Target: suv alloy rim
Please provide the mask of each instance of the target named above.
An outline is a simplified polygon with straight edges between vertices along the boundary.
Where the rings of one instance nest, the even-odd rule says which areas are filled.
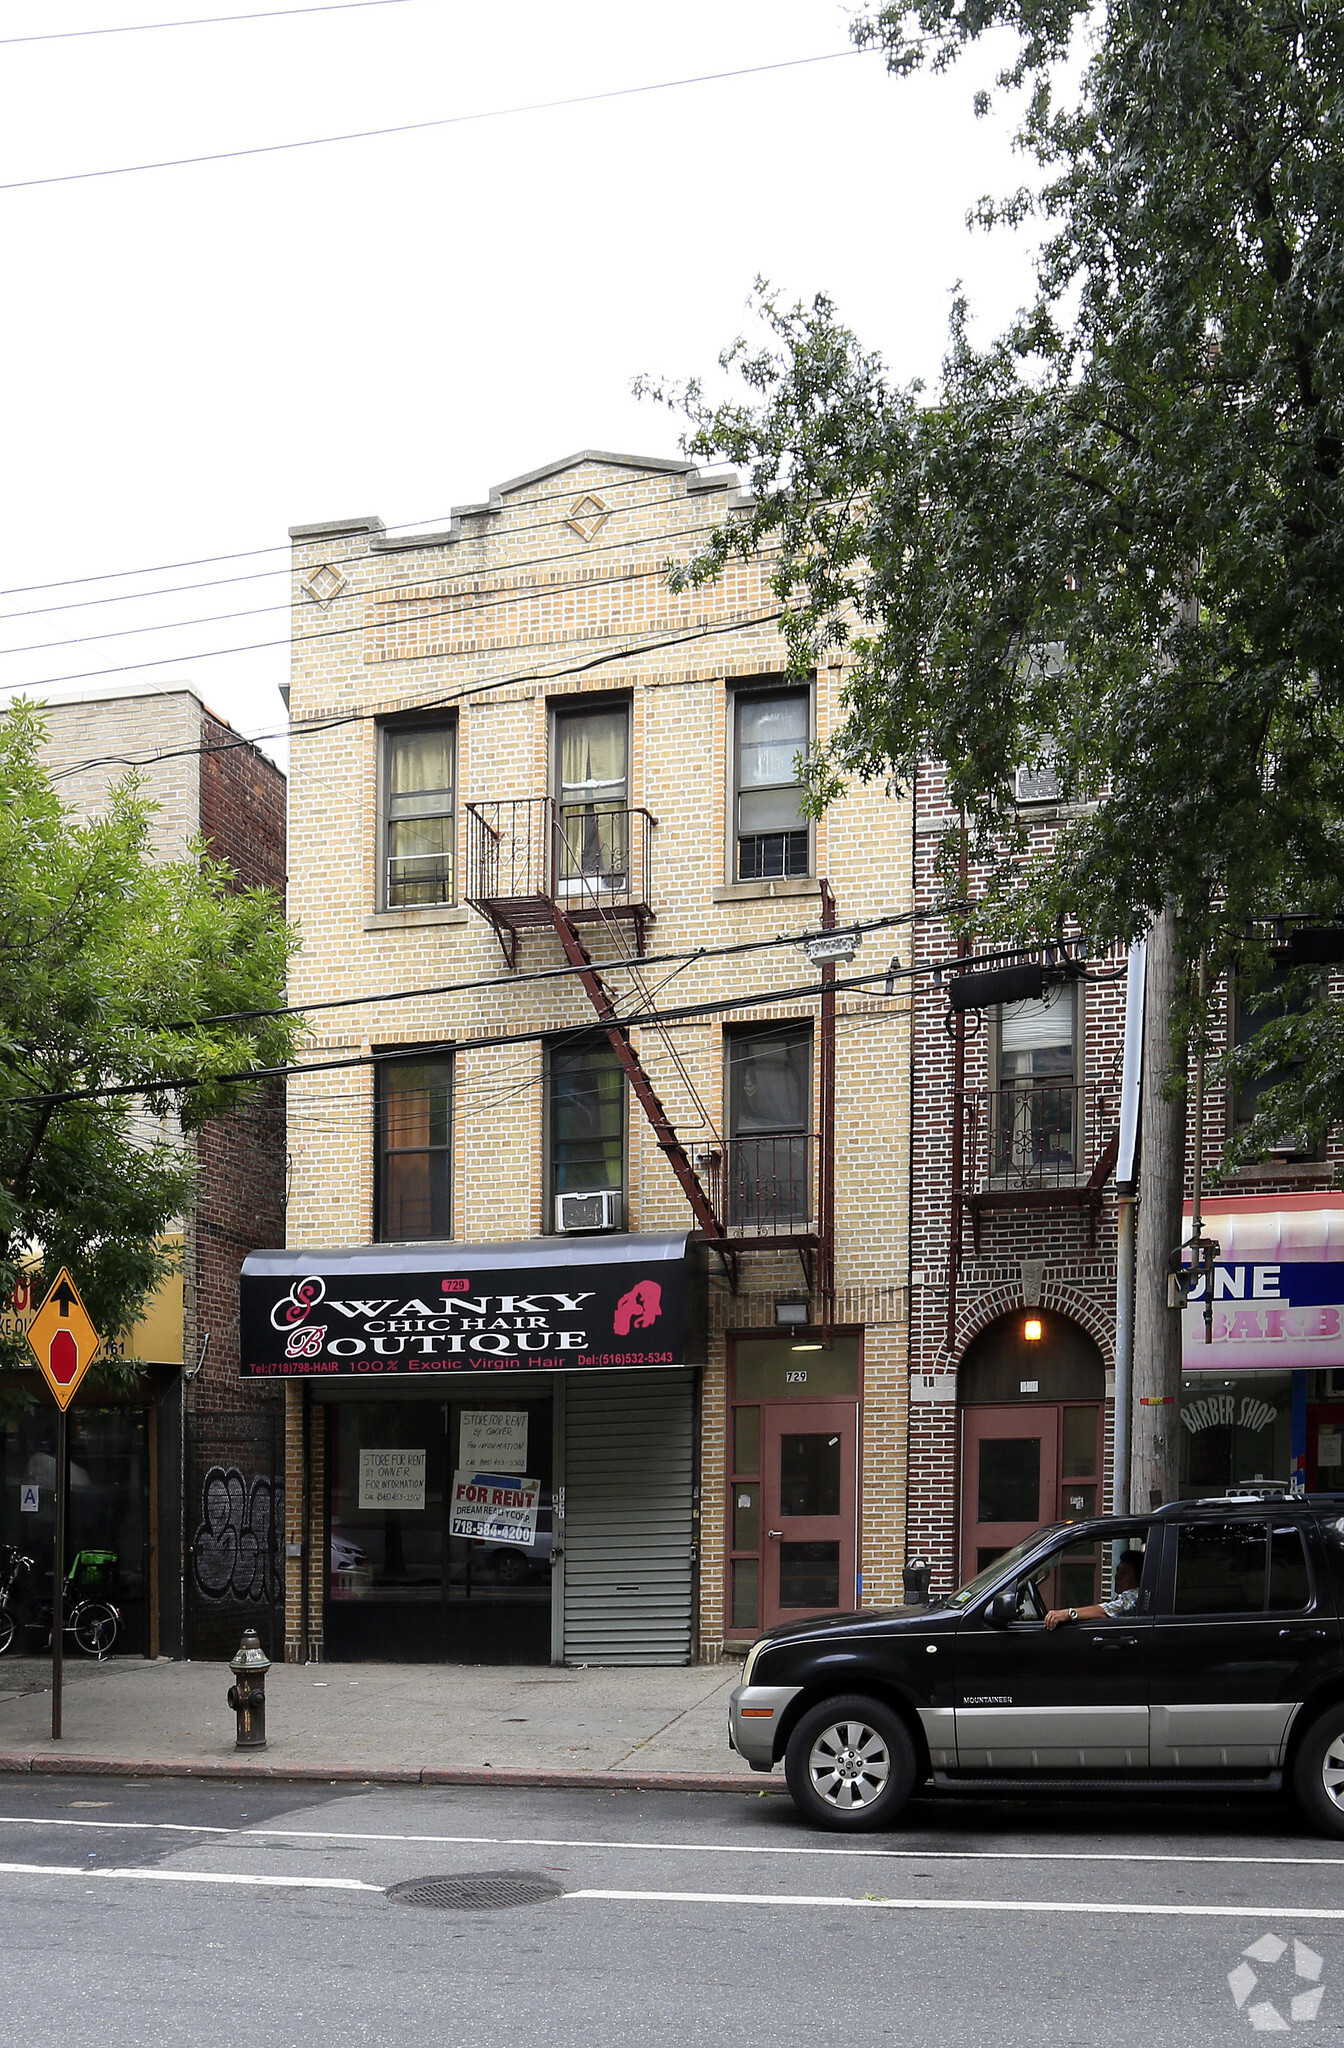
[[[1321,1765],[1323,1786],[1327,1797],[1335,1807],[1344,1809],[1344,1731],[1333,1738],[1326,1749]]]
[[[870,1806],[885,1789],[890,1775],[891,1759],[885,1740],[863,1720],[834,1723],[820,1732],[810,1752],[808,1767],[812,1787],[826,1803],[843,1811]],[[1344,1780],[1344,1757],[1342,1753],[1340,1777]]]

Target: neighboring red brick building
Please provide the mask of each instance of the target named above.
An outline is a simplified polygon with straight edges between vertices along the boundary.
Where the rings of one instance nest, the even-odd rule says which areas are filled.
[[[268,1641],[281,1598],[281,1400],[238,1372],[238,1274],[247,1251],[284,1241],[285,1151],[284,1089],[272,1086],[246,1107],[183,1140],[196,1157],[200,1197],[181,1222],[181,1272],[159,1291],[129,1345],[147,1364],[140,1386],[121,1398],[96,1393],[72,1408],[73,1542],[114,1548],[119,1556],[126,1649],[151,1655],[228,1656],[249,1623]],[[87,814],[100,810],[113,783],[134,768],[157,807],[151,830],[157,852],[178,859],[198,840],[234,871],[238,886],[286,890],[286,782],[278,767],[183,688],[47,704],[47,759],[64,802]],[[0,1461],[6,1482],[49,1471],[51,1411],[42,1405],[0,1432]],[[0,1521],[0,1535],[51,1561],[49,1476],[41,1513],[19,1528]],[[18,1501],[18,1486],[5,1485],[3,1502]]]
[[[984,949],[966,963],[947,924],[934,918],[920,926],[919,955],[948,971],[915,984],[912,1027],[911,1208],[911,1373],[907,1554],[929,1559],[934,1590],[946,1590],[1039,1524],[1112,1506],[1117,1278],[1117,1150],[1125,1030],[1126,956],[1120,951],[1090,956],[1076,934],[1034,959],[1047,968],[1040,996],[955,1010],[947,982],[955,973],[993,969]],[[1298,1292],[1296,1310],[1218,1312],[1214,1347],[1204,1348],[1201,1309],[1187,1309],[1180,1417],[1181,1491],[1204,1493],[1257,1483],[1344,1486],[1344,1283],[1344,1198],[1332,1193],[1344,1155],[1337,1143],[1319,1157],[1295,1152],[1293,1133],[1270,1159],[1216,1183],[1220,1152],[1233,1127],[1253,1112],[1253,1093],[1218,1086],[1207,1089],[1204,1132],[1206,1231],[1223,1245],[1214,1295],[1236,1303],[1249,1287]],[[937,859],[942,834],[956,821],[940,769],[922,768],[915,797],[915,909],[947,898]],[[1210,1059],[1273,1013],[1274,989],[1237,992],[1220,986]],[[1062,814],[1049,778],[1020,778],[1020,812],[1034,848],[1047,846]],[[1327,967],[1333,935],[1300,935],[1289,920],[1271,938],[1278,972],[1314,945]],[[1187,1194],[1193,1193],[1193,1111],[1187,1141]],[[985,878],[971,867],[963,892],[973,899]]]

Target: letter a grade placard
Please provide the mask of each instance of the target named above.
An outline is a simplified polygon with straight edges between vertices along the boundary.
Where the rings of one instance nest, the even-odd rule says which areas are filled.
[[[67,1269],[62,1268],[27,1331],[28,1343],[61,1411],[66,1411],[102,1343]]]

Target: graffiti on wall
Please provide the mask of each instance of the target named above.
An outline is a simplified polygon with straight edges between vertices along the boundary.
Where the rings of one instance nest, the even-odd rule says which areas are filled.
[[[206,1473],[202,1489],[202,1520],[191,1542],[192,1575],[198,1590],[207,1600],[258,1603],[272,1602],[280,1592],[281,1571],[277,1545],[282,1522],[282,1490],[267,1474],[247,1478],[238,1468],[214,1466]]]

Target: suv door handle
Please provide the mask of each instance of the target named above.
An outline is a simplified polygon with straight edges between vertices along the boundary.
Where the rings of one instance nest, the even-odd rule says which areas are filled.
[[[1327,1640],[1327,1631],[1322,1628],[1298,1627],[1283,1627],[1278,1632],[1280,1640],[1301,1643]]]
[[[1129,1635],[1107,1635],[1094,1635],[1091,1640],[1094,1645],[1104,1648],[1120,1649],[1124,1648],[1128,1649],[1138,1647],[1139,1640],[1137,1636]]]

